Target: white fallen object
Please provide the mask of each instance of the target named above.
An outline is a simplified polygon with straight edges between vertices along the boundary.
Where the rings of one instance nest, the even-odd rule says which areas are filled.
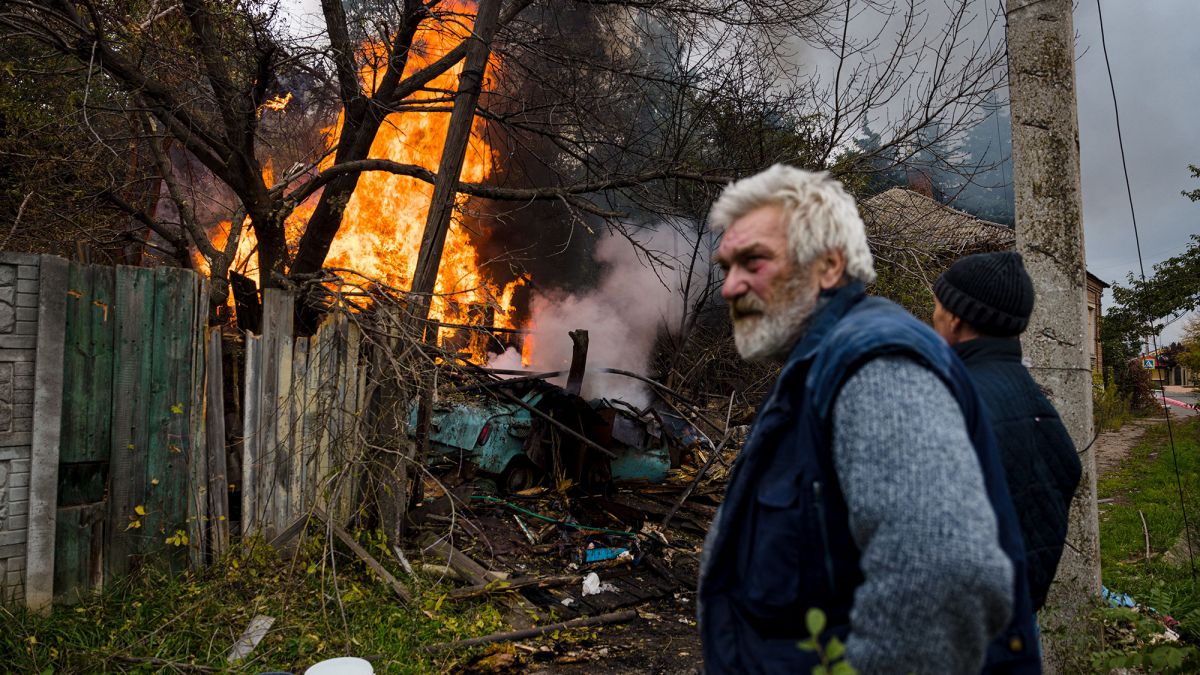
[[[583,580],[582,591],[583,596],[595,595],[604,592],[614,592],[618,590],[615,586],[609,583],[602,584],[597,573],[593,572],[587,575]]]

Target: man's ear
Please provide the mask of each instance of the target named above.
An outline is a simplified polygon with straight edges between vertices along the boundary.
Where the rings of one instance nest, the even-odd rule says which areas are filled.
[[[841,286],[846,268],[845,254],[842,250],[834,248],[827,251],[815,260],[818,284],[821,290],[827,290]]]
[[[960,317],[952,314],[950,317],[949,325],[950,333],[954,336],[956,340],[961,340],[963,337],[964,328],[966,325]]]

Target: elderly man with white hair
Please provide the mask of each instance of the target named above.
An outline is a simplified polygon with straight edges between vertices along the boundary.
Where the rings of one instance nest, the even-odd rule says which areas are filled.
[[[851,197],[829,175],[778,165],[728,186],[712,207],[710,221],[722,235],[716,258],[725,272],[722,294],[729,304],[737,349],[745,359],[780,361],[782,370],[735,465],[724,502],[709,532],[701,568],[699,615],[707,673],[808,673],[821,662],[816,652],[799,646],[809,636],[804,617],[811,608],[822,609],[827,621],[819,639],[827,659],[834,640],[844,646],[844,657],[859,673],[1039,673],[1020,533],[987,417],[963,365],[932,330],[890,301],[865,295],[864,286],[876,278],[864,226]]]

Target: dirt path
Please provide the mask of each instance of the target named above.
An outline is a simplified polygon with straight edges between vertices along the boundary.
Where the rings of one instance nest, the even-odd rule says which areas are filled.
[[[1162,418],[1142,418],[1133,420],[1123,425],[1119,431],[1102,433],[1096,440],[1093,447],[1098,478],[1102,479],[1109,473],[1119,467],[1122,461],[1143,437],[1149,427],[1164,423]]]

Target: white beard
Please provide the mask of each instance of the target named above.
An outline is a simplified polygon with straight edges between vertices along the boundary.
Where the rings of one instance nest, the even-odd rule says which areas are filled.
[[[786,282],[777,306],[771,308],[757,296],[738,300],[762,308],[762,313],[742,317],[733,321],[735,345],[740,356],[747,361],[758,361],[784,358],[803,334],[816,307],[819,294],[818,287],[805,288],[804,281],[794,278]]]

